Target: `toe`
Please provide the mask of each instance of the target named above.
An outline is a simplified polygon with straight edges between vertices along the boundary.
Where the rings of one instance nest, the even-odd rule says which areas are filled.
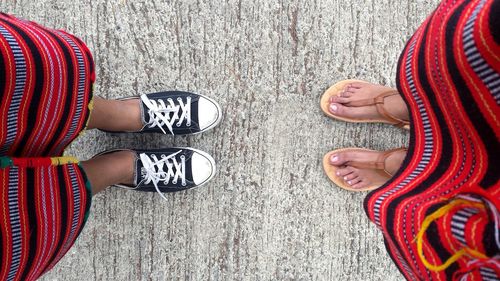
[[[346,91],[342,92],[340,96],[345,98],[349,98],[350,97],[354,94],[353,90],[348,90],[350,91]]]
[[[342,92],[346,92],[350,90],[351,86],[349,82],[348,84],[345,84],[342,90]]]
[[[339,166],[343,165],[346,161],[345,157],[345,153],[339,152],[341,153],[335,153],[330,156],[330,162],[332,165]]]
[[[348,174],[344,176],[343,177],[344,180],[347,181],[351,181],[359,177],[358,176],[356,173],[351,173],[349,174]]]
[[[345,103],[349,101],[350,100],[346,97],[341,96],[337,95],[338,96],[334,96],[330,98],[330,102],[333,103]]]
[[[351,167],[344,167],[346,168],[341,168],[337,170],[336,174],[338,175],[336,176],[344,177],[352,173],[353,172],[353,168]]]
[[[341,104],[337,103],[331,103],[329,108],[330,112],[336,115],[348,117],[353,114],[349,113],[353,110],[353,108],[345,106]]]
[[[367,183],[364,181],[360,181],[356,183],[351,185],[352,188],[357,189],[361,189],[367,187]]]
[[[353,186],[357,184],[361,181],[357,176],[356,178],[349,180],[348,180],[345,182],[351,186]]]
[[[336,103],[331,103],[329,107],[330,112],[334,114],[338,114],[339,107],[341,106],[340,104]]]

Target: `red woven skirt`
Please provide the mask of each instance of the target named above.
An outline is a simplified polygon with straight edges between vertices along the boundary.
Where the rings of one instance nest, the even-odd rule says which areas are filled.
[[[400,58],[397,76],[398,89],[406,101],[411,113],[411,133],[409,150],[401,169],[386,185],[370,193],[365,200],[365,209],[369,217],[383,233],[388,252],[407,280],[500,280],[499,204],[500,186],[500,0],[486,0],[462,1],[443,1],[415,33],[407,44]]]
[[[70,248],[82,229],[91,201],[90,187],[77,160],[70,157],[60,157],[64,149],[84,128],[89,116],[94,74],[92,57],[85,44],[75,37],[63,31],[47,29],[35,23],[21,20],[5,14],[0,14],[0,203],[0,280],[34,280],[53,267]]]

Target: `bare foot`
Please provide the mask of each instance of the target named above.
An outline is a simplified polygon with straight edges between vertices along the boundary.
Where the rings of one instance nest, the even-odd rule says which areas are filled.
[[[406,155],[406,150],[402,149],[396,150],[389,153],[369,150],[363,150],[358,150],[348,151],[335,153],[330,156],[330,164],[337,167],[336,176],[342,178],[347,185],[354,189],[361,189],[373,186],[379,187],[388,181],[400,167]],[[377,169],[374,163],[380,162]]]
[[[346,85],[344,89],[337,95],[330,98],[329,112],[337,116],[361,120],[366,119],[370,120],[379,119],[383,119],[386,118],[379,113],[375,105],[361,106],[349,106],[348,102],[352,102],[375,98],[384,92],[395,91],[393,88],[388,87],[365,82],[353,82]],[[386,97],[384,100],[384,107],[387,112],[394,117],[401,120],[409,121],[409,114],[408,109],[401,96],[399,95],[392,95]]]

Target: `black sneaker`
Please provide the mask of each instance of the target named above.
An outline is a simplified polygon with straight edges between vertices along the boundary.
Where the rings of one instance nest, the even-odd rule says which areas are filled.
[[[155,150],[133,150],[136,154],[134,182],[133,186],[122,184],[118,184],[117,186],[138,191],[151,192],[157,192],[165,199],[167,198],[161,193],[168,192],[176,192],[200,186],[206,183],[214,176],[216,169],[214,160],[210,155],[205,152],[191,148],[167,148]]]
[[[222,112],[220,107],[217,102],[205,96],[189,92],[177,91],[168,91],[141,95],[141,118],[144,125],[138,132],[143,133],[150,132],[177,135],[195,134],[203,132],[216,126],[220,121],[222,117]],[[124,99],[140,98],[138,96]]]

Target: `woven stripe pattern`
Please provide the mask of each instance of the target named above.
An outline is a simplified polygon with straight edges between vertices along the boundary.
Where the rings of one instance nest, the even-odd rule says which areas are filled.
[[[72,246],[82,229],[90,207],[91,198],[90,187],[83,171],[74,157],[62,157],[63,149],[83,131],[89,117],[94,75],[93,59],[88,49],[81,40],[63,31],[48,29],[37,24],[0,13],[0,200],[0,280],[34,280],[53,267]]]
[[[388,183],[368,195],[364,203],[366,214],[384,234],[385,243],[391,257],[407,280],[500,280],[498,237],[498,225],[494,215],[498,213],[500,192],[499,174],[500,170],[500,0],[450,1],[444,0],[425,21],[409,40],[400,57],[397,75],[397,86],[409,108],[411,116],[411,131],[409,150],[401,168]],[[465,194],[474,200],[480,198],[484,208],[471,207],[471,204],[456,204],[456,198]],[[429,224],[421,238],[423,253],[418,252],[418,234],[427,219]],[[449,265],[441,266],[457,253],[463,253],[459,258]],[[440,209],[447,211],[435,212],[448,204],[454,204],[453,208]]]

